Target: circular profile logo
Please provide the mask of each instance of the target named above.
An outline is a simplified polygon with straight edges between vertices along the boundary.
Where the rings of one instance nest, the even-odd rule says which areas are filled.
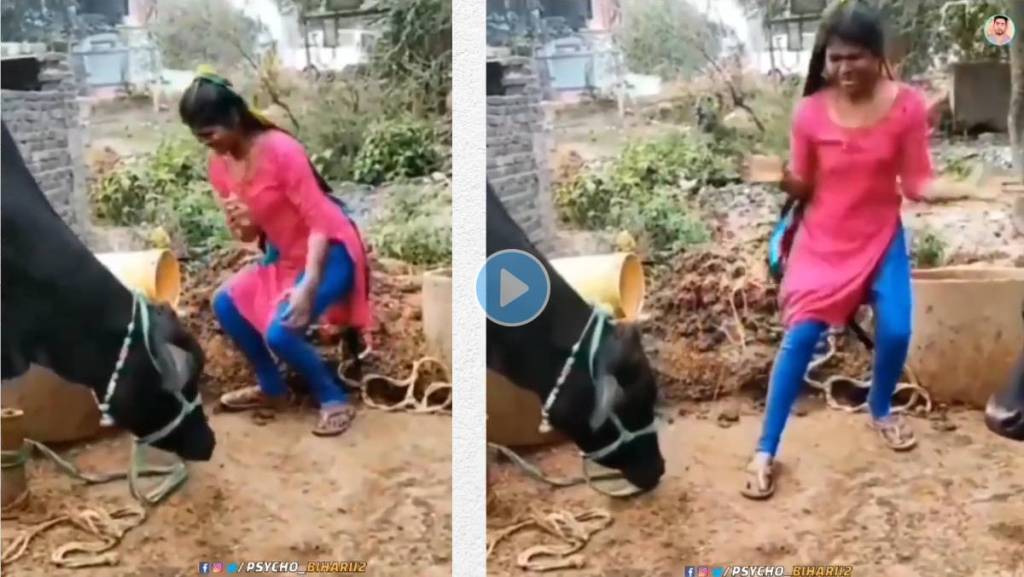
[[[986,40],[991,44],[997,46],[1008,46],[1015,36],[1015,26],[1012,20],[1006,14],[997,14],[989,18],[985,23],[984,30]]]

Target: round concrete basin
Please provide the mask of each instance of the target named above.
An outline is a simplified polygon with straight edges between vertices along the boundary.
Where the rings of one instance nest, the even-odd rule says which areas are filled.
[[[947,267],[913,271],[914,302],[913,335],[908,363],[934,400],[941,402],[961,402],[982,409],[990,396],[1002,386],[1024,343],[1024,268]]]

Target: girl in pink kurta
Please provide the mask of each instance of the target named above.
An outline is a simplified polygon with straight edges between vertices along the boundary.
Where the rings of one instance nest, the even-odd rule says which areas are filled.
[[[243,241],[261,240],[269,257],[238,272],[214,297],[213,307],[221,326],[252,363],[259,385],[225,394],[220,401],[228,410],[280,405],[288,392],[271,352],[305,377],[320,405],[321,417],[313,433],[320,435],[339,435],[350,425],[355,413],[338,381],[304,336],[309,325],[323,316],[329,323],[359,330],[368,328],[370,321],[367,258],[358,230],[314,170],[301,143],[250,109],[226,80],[211,72],[202,72],[184,94],[179,108],[183,120],[211,150],[209,178],[227,213],[231,228]]]
[[[873,424],[885,443],[894,450],[908,450],[916,444],[912,431],[890,412],[891,398],[906,359],[911,335],[911,264],[899,212],[903,197],[918,201],[933,174],[928,145],[928,113],[924,98],[915,90],[891,79],[884,61],[882,25],[877,11],[853,0],[843,3],[825,16],[812,58],[804,96],[794,115],[791,139],[791,159],[781,184],[788,194],[800,199],[803,205],[782,281],[780,299],[786,333],[772,371],[763,430],[743,493],[750,498],[766,498],[774,491],[772,466],[785,423],[799,392],[817,343],[829,326],[846,326],[860,305],[868,302],[874,307],[876,349],[869,403]]]

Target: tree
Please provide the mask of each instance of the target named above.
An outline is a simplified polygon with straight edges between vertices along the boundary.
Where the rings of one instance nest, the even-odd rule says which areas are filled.
[[[623,51],[628,69],[637,73],[658,75],[668,80],[691,75],[706,64],[705,54],[717,55],[721,47],[720,39],[725,35],[725,28],[710,21],[692,5],[684,0],[624,0],[622,7],[622,24],[616,35],[619,44]]]
[[[199,64],[206,63],[222,69],[238,61],[243,54],[255,53],[260,25],[232,6],[229,0],[177,0],[161,6],[154,23],[153,30],[166,66],[170,68],[193,69]]]
[[[381,6],[387,11],[379,23],[382,34],[374,49],[371,68],[373,74],[386,82],[389,89],[396,93],[406,93],[411,89],[415,95],[411,104],[415,106],[424,105],[427,110],[441,114],[446,110],[448,98],[451,92],[452,14],[451,0],[389,0]]]
[[[37,42],[48,43],[66,41],[69,26],[68,17],[69,0],[3,0],[0,4],[0,37],[5,42]]]

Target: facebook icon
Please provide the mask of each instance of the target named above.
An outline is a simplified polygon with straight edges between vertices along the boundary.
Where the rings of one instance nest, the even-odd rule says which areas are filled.
[[[685,570],[685,577],[696,577],[696,568],[692,566],[687,566]]]
[[[201,562],[199,565],[199,573],[202,574],[208,574],[210,570],[210,564],[207,562]]]

